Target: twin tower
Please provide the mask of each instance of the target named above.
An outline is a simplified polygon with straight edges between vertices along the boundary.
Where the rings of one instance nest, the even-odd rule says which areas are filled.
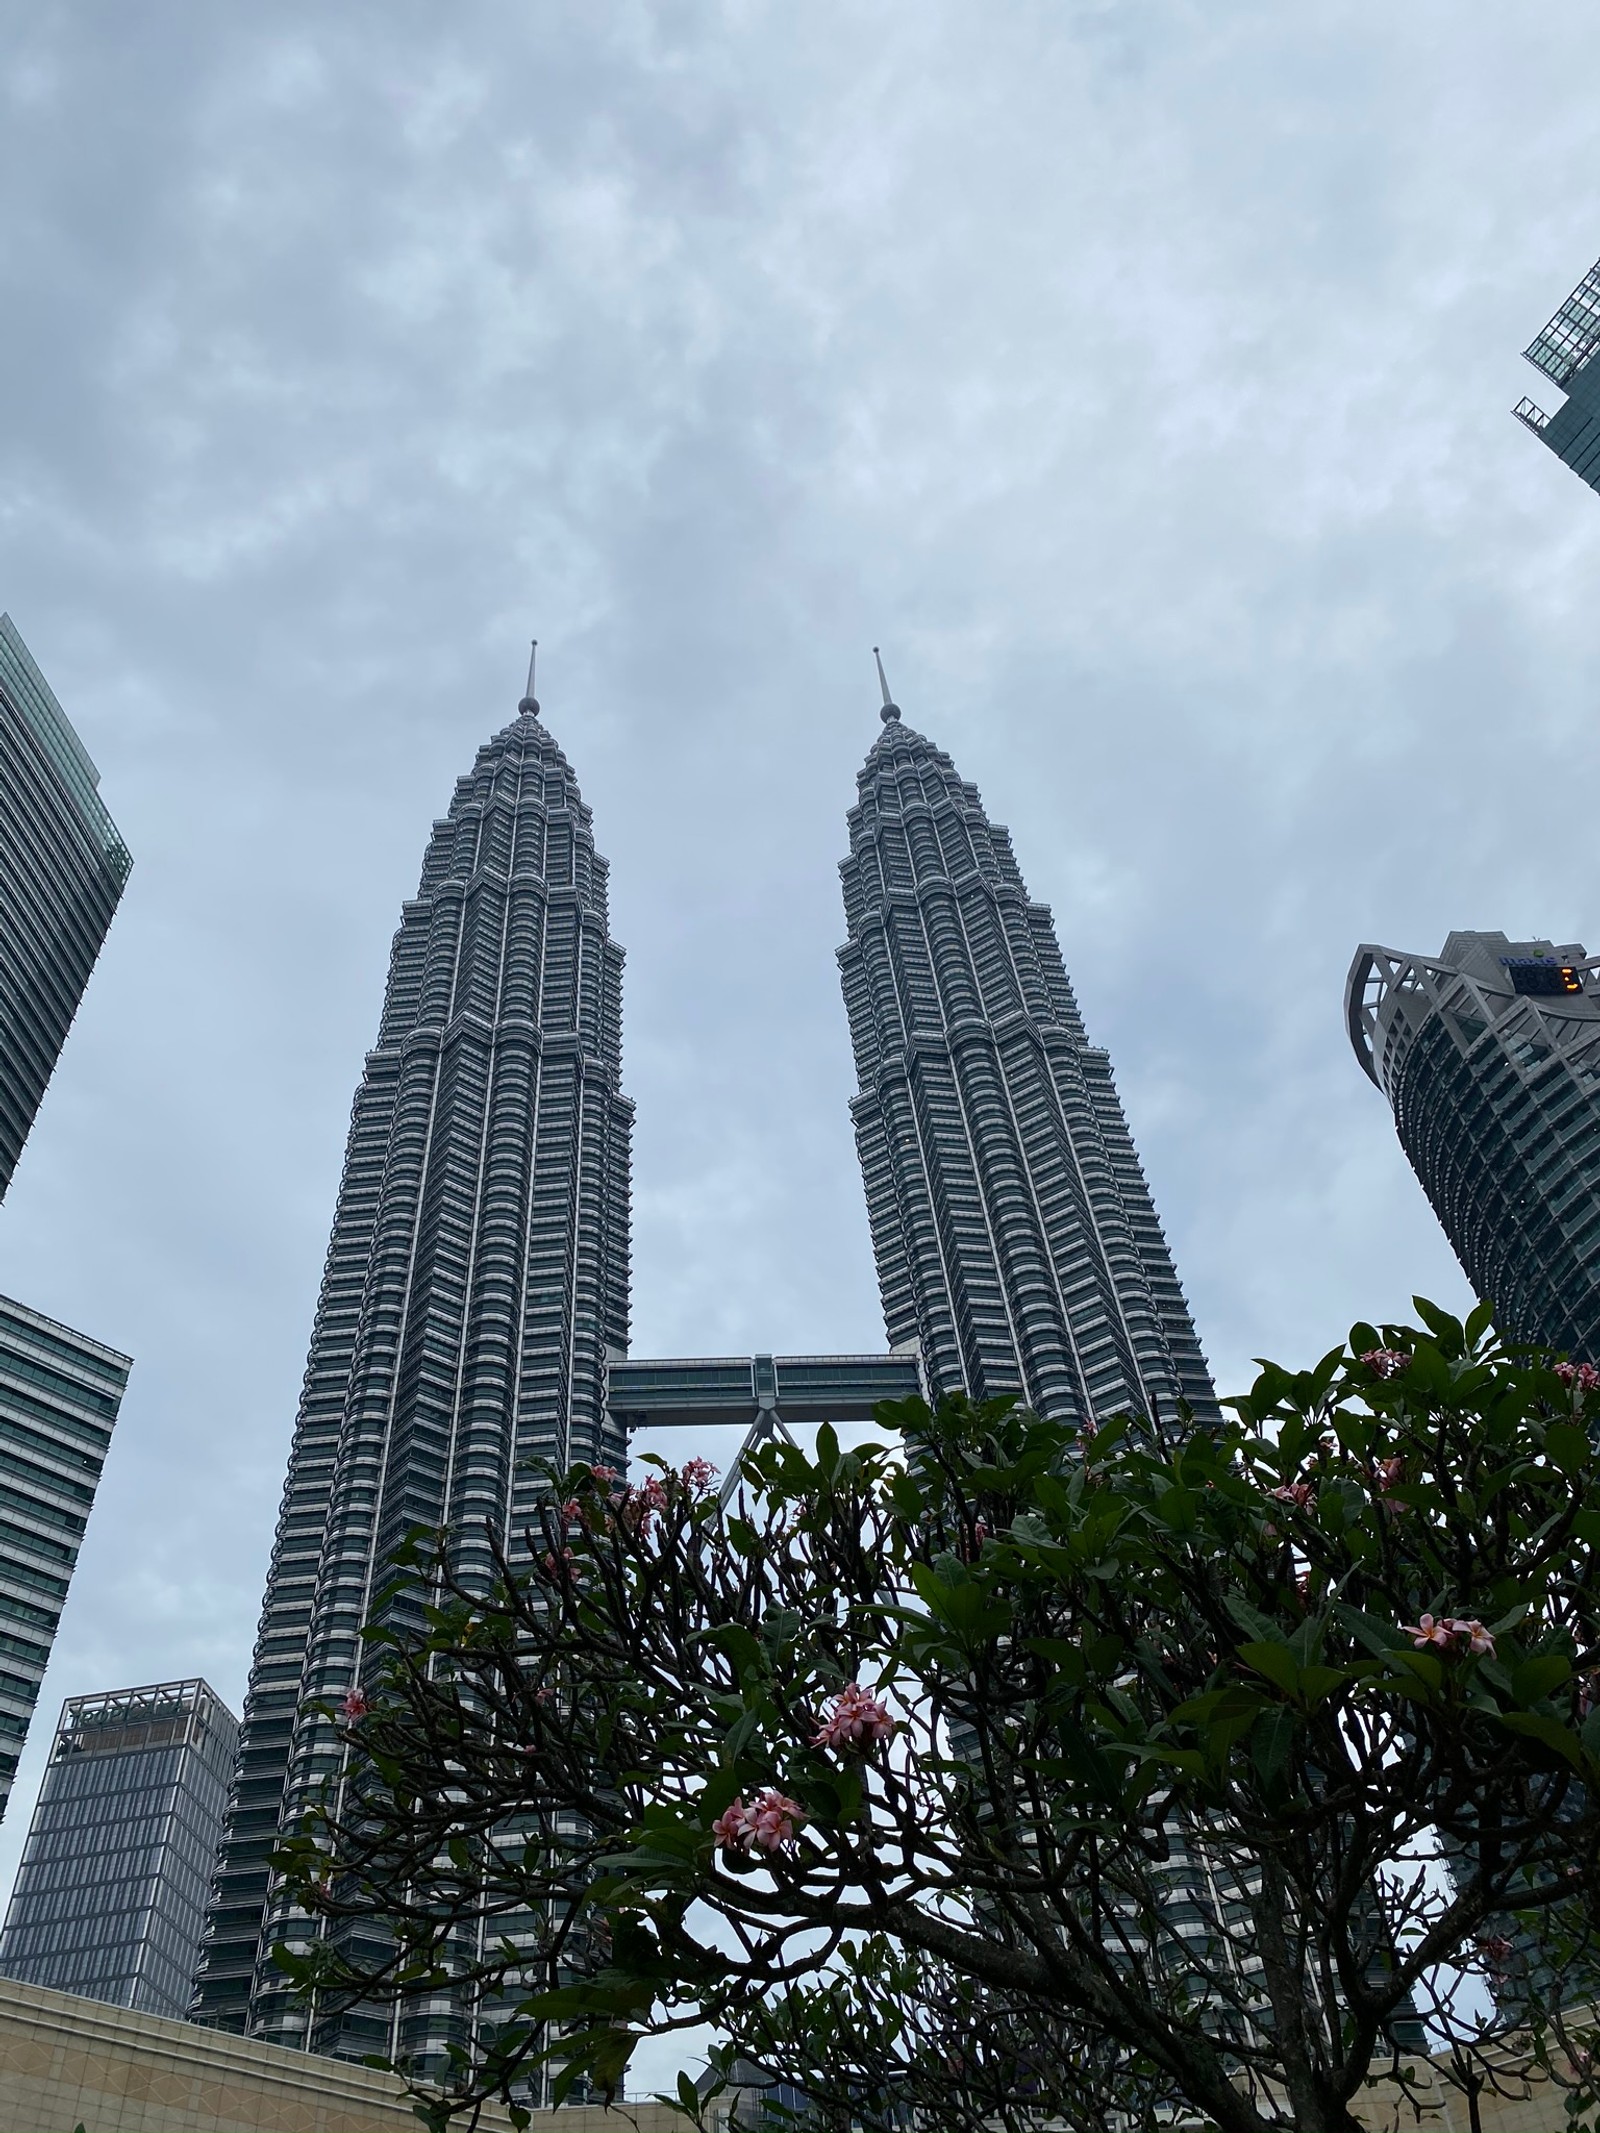
[[[245,1709],[239,1761],[195,2006],[198,2020],[323,2052],[431,2054],[430,2014],[312,2023],[270,1960],[287,1920],[268,1857],[339,1758],[333,1731],[307,1704],[340,1697],[361,1674],[360,1630],[381,1605],[402,1622],[410,1601],[383,1594],[386,1562],[411,1527],[448,1524],[488,1571],[488,1531],[518,1535],[540,1492],[540,1465],[626,1460],[628,1411],[652,1367],[628,1361],[631,1104],[620,1089],[622,952],[608,929],[607,870],[571,768],[530,694],[457,785],[395,936],[380,1029],[357,1095]],[[1051,1417],[1216,1414],[1212,1385],[1113,1083],[1108,1054],[1088,1041],[1047,908],[1030,899],[1009,840],[945,752],[908,726],[883,687],[882,729],[859,776],[842,876],[848,939],[839,956],[859,1085],[853,1115],[890,1349],[928,1392],[1012,1393]]]

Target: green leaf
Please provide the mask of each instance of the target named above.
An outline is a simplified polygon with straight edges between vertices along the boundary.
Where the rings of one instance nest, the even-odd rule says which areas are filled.
[[[1591,1462],[1592,1450],[1588,1434],[1581,1428],[1572,1424],[1556,1422],[1548,1425],[1545,1432],[1545,1449],[1548,1457],[1568,1477],[1579,1473]]]
[[[1434,1338],[1441,1353],[1452,1359],[1461,1357],[1465,1349],[1464,1329],[1458,1321],[1426,1299],[1416,1295],[1413,1299],[1413,1304],[1420,1318]]]
[[[1270,1791],[1276,1791],[1280,1784],[1293,1746],[1296,1729],[1295,1714],[1287,1707],[1281,1705],[1260,1713],[1251,1731],[1250,1742],[1251,1759],[1264,1786]]]
[[[758,1640],[746,1626],[736,1622],[723,1622],[706,1632],[704,1641],[725,1654],[733,1664],[737,1677],[743,1682],[752,1675],[764,1676],[767,1671],[767,1656]]]
[[[1504,1728],[1520,1735],[1537,1740],[1580,1771],[1586,1768],[1585,1756],[1579,1740],[1569,1729],[1556,1721],[1540,1714],[1524,1712],[1498,1713],[1499,1722]]]
[[[1538,1702],[1571,1677],[1570,1661],[1558,1654],[1546,1654],[1527,1658],[1512,1669],[1510,1677],[1511,1693],[1520,1705]]]
[[[1465,1334],[1469,1349],[1476,1349],[1493,1325],[1494,1306],[1486,1300],[1475,1305],[1465,1323]]]
[[[1197,1499],[1188,1489],[1175,1485],[1164,1492],[1155,1506],[1155,1514],[1167,1528],[1176,1533],[1189,1533],[1194,1531],[1196,1526]]]
[[[1284,1643],[1252,1642],[1239,1647],[1238,1657],[1290,1696],[1299,1693],[1302,1669]]]

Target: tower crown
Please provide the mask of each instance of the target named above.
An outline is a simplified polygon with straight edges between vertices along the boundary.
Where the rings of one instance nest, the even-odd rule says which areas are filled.
[[[537,640],[531,640],[530,658],[525,692],[518,704],[519,714],[540,717],[540,705],[534,693]]]
[[[873,647],[882,694],[882,704],[880,715],[885,723],[898,721],[901,716],[900,708],[893,702],[885,675],[879,647]]]

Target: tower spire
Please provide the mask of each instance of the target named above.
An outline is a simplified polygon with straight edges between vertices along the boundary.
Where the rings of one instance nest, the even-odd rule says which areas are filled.
[[[880,715],[886,723],[900,719],[901,714],[898,706],[893,702],[885,675],[880,649],[876,645],[873,649],[882,693],[882,707]]]
[[[518,708],[520,713],[530,713],[537,717],[540,711],[540,706],[534,693],[535,685],[535,669],[537,649],[537,639],[532,639],[526,688],[524,696],[519,703]]]

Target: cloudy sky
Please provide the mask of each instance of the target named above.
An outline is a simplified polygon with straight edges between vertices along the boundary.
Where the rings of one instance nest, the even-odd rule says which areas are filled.
[[[1262,1351],[1302,1361],[1419,1290],[1455,1304],[1463,1282],[1342,1033],[1341,985],[1358,941],[1432,950],[1457,925],[1600,940],[1589,802],[1600,761],[1600,503],[1507,413],[1535,380],[1517,354],[1600,248],[1593,18],[1550,0],[1311,0],[809,0],[461,0],[281,0],[253,9],[43,0],[13,11],[0,51],[0,594],[100,765],[136,871],[0,1221],[0,1288],[132,1352],[137,1363],[0,1855],[8,1881],[60,1696],[202,1671],[236,1705],[244,1682],[353,1087],[374,1031],[391,930],[454,778],[516,705],[528,634],[541,637],[541,698],[592,803],[627,953],[626,1080],[636,1102],[635,1353],[872,1348],[883,1339],[846,1107],[853,1084],[834,968],[844,811],[877,723],[870,646],[882,642],[898,701],[977,781],[1057,923],[1094,1037],[1108,1045],[1206,1347],[1225,1391]]]

